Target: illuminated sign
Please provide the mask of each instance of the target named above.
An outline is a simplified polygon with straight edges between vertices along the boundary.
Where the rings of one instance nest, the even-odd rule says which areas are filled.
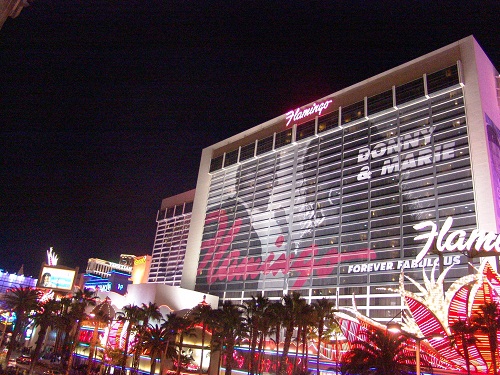
[[[37,285],[38,288],[57,289],[69,291],[72,290],[76,273],[75,269],[55,267],[49,266],[43,266],[40,275]]]
[[[366,180],[371,178],[391,174],[397,172],[427,165],[432,165],[432,163],[455,158],[455,142],[449,142],[442,145],[435,145],[434,152],[429,148],[423,148],[415,152],[406,153],[399,161],[399,152],[418,148],[422,145],[430,145],[433,131],[433,126],[418,130],[412,133],[390,139],[388,141],[376,143],[372,148],[366,147],[360,149],[358,153],[357,163],[362,163],[372,161],[385,156],[396,155],[384,160],[377,176],[373,176],[369,166],[364,166],[361,168],[357,178],[358,181]]]
[[[463,230],[457,230],[449,232],[453,223],[453,217],[448,217],[439,231],[436,224],[431,221],[424,221],[413,226],[417,230],[422,230],[426,228],[431,230],[427,233],[421,234],[415,237],[415,240],[426,240],[424,247],[415,259],[417,262],[421,261],[424,257],[431,249],[439,252],[450,251],[469,251],[469,256],[476,255],[480,252],[484,256],[489,256],[492,251],[500,253],[500,235],[490,232],[481,231],[477,229],[473,230],[467,240],[467,233]]]
[[[142,256],[142,257],[135,258],[134,261],[134,266],[135,266],[139,265],[147,263],[146,262],[146,258],[147,258],[146,256]]]
[[[439,264],[439,258],[427,258],[420,261],[407,259],[405,260],[391,261],[371,263],[366,263],[349,265],[347,273],[356,273],[371,272],[384,271],[408,269],[413,269],[429,267]],[[443,260],[444,266],[448,266],[452,264],[460,264],[460,255],[456,255],[452,256],[446,256]]]
[[[306,118],[313,115],[316,115],[320,116],[323,110],[327,109],[332,102],[332,100],[327,100],[318,104],[314,103],[310,106],[302,110],[298,107],[294,112],[293,110],[286,113],[287,124],[286,125],[287,127],[291,125],[293,120],[295,122]]]

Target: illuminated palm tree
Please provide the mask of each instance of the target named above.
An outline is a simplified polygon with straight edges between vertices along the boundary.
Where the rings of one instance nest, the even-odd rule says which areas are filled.
[[[167,331],[161,327],[157,325],[150,325],[143,333],[141,340],[141,347],[147,352],[150,357],[151,361],[150,374],[153,375],[155,374],[157,358],[161,356],[162,352],[167,350],[168,342],[167,335]]]
[[[321,345],[323,339],[325,328],[326,322],[333,318],[334,314],[334,309],[335,305],[333,301],[323,298],[322,299],[314,301],[312,305],[314,310],[317,326],[317,349],[316,366],[317,374],[320,375],[319,366],[319,361],[320,357]]]
[[[310,328],[313,324],[313,308],[305,301],[299,305],[296,314],[296,323],[297,331],[296,340],[295,357],[293,367],[293,372],[295,373],[297,367],[297,363],[299,355],[299,349],[302,343],[302,357],[307,352],[306,348],[307,338]],[[302,366],[303,368],[306,364],[307,359],[302,361]]]
[[[118,319],[125,323],[128,322],[127,327],[125,340],[124,347],[124,351],[121,363],[122,371],[124,374],[129,351],[130,336],[133,330],[136,329],[136,325],[142,318],[144,314],[143,310],[138,306],[130,304],[123,307],[121,312],[118,313],[119,317]]]
[[[282,318],[283,326],[285,330],[283,348],[280,360],[278,373],[281,375],[287,375],[287,370],[288,354],[291,343],[294,330],[296,326],[298,317],[306,302],[299,293],[293,292],[282,297],[282,302],[284,307],[282,312],[283,312]]]
[[[394,374],[403,375],[415,374],[415,367],[407,364],[413,362],[415,357],[409,354],[404,350],[407,346],[407,338],[401,335],[394,335],[387,332],[387,330],[377,328],[367,332],[367,340],[358,340],[352,343],[352,348],[344,355],[341,367],[341,374],[346,375],[390,375]]]
[[[461,351],[466,362],[467,370],[468,375],[470,375],[470,364],[469,349],[468,351],[469,344],[473,344],[476,340],[474,336],[477,329],[476,325],[472,324],[468,319],[466,320],[459,319],[449,326],[453,334],[461,340],[455,340],[455,342],[461,342],[462,346]]]
[[[255,363],[260,364],[260,351],[259,351],[257,360],[255,362],[255,355],[258,342],[261,348],[262,334],[266,324],[266,310],[269,305],[269,299],[265,297],[261,296],[256,297],[252,296],[250,300],[244,303],[246,321],[248,325],[249,334],[250,350],[249,370],[249,374],[253,375],[256,369],[255,367]],[[257,370],[260,368],[257,365]]]
[[[56,319],[55,319],[61,307],[61,302],[51,299],[43,303],[38,305],[33,317],[34,325],[39,327],[38,335],[30,366],[29,373],[33,373],[34,367],[36,366],[45,338],[48,329],[54,326]]]
[[[94,326],[93,334],[90,345],[88,361],[87,374],[88,375],[90,374],[98,340],[98,330],[100,325],[103,324],[107,325],[113,320],[115,316],[115,311],[111,305],[111,301],[108,296],[106,299],[92,310],[90,316],[92,319]]]
[[[10,289],[3,295],[3,302],[8,310],[15,313],[16,319],[15,326],[9,343],[5,361],[7,363],[16,345],[18,336],[23,333],[29,321],[32,311],[36,310],[38,306],[38,300],[41,294],[41,292],[36,289],[28,287],[15,287],[17,288]]]
[[[199,304],[193,309],[192,313],[192,317],[194,322],[202,325],[201,348],[201,353],[199,370],[199,374],[201,374],[203,370],[202,371],[203,365],[204,353],[206,334],[207,327],[209,323],[212,310],[210,305],[204,301]]]
[[[95,306],[98,300],[97,293],[93,290],[86,288],[80,289],[73,295],[70,313],[73,324],[74,331],[70,350],[70,354],[66,370],[66,375],[69,375],[70,369],[72,368],[73,358],[73,354],[78,344],[80,330],[84,319],[87,317],[86,310],[88,307]]]
[[[494,302],[487,302],[480,306],[478,311],[472,316],[472,323],[475,324],[478,330],[488,335],[489,344],[492,362],[493,371],[494,375],[497,375],[497,356],[498,342],[497,337],[500,326],[500,312],[498,303]]]
[[[276,372],[278,372],[280,355],[279,346],[281,339],[281,332],[283,324],[284,310],[285,308],[281,302],[282,301],[276,301],[271,303],[267,310],[269,322],[269,335],[274,334],[274,338],[273,341],[275,342],[276,350]]]
[[[246,327],[245,320],[243,316],[243,308],[239,305],[234,305],[229,301],[225,301],[220,309],[220,312],[218,316],[220,324],[218,327],[220,336],[221,338],[222,350],[226,360],[225,375],[231,375],[233,360],[233,354],[235,346],[239,342],[246,332]]]
[[[147,328],[150,320],[158,320],[158,321],[162,319],[162,315],[157,304],[150,302],[147,305],[143,303],[141,306],[142,312],[142,324],[138,328],[138,333],[137,331],[138,338],[137,343],[135,349],[133,360],[133,373],[136,374],[138,373],[139,364],[140,360],[140,356],[142,353],[142,336]]]

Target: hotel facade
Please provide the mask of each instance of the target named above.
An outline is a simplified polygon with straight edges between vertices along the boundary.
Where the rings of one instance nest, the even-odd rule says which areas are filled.
[[[422,253],[425,241],[414,238],[429,230],[424,224],[420,230],[414,227],[422,222],[433,223],[439,228],[452,223],[451,231],[463,230],[467,236],[475,229],[498,233],[500,224],[500,145],[499,80],[497,71],[473,37],[469,37],[294,110],[204,149],[202,154],[183,268],[181,287],[217,296],[222,300],[243,301],[259,294],[276,300],[285,293],[296,291],[309,301],[325,297],[334,298],[339,307],[356,305],[360,312],[380,321],[392,319],[401,310],[403,303],[397,289],[401,271],[419,283],[433,272],[437,275],[448,267],[445,285],[469,273],[471,265],[481,261],[455,249],[451,238],[446,250],[434,245],[434,252]],[[443,234],[438,240],[447,241]]]

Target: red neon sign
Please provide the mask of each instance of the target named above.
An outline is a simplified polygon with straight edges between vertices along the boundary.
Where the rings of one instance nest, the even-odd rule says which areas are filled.
[[[317,114],[319,117],[323,111],[323,110],[327,109],[329,105],[334,101],[332,100],[327,100],[318,104],[314,103],[310,106],[301,110],[302,109],[298,108],[294,111],[293,110],[286,113],[287,125],[286,123],[287,128],[292,122],[296,122],[302,120]]]

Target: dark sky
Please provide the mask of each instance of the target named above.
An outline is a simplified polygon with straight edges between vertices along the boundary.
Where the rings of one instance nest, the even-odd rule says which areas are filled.
[[[155,218],[162,199],[195,188],[201,151],[205,147],[308,103],[469,35],[474,35],[496,66],[500,67],[499,21],[500,1],[385,1],[379,0],[349,1],[273,1],[206,0],[180,1],[124,0],[37,0],[15,19],[8,19],[0,32],[0,267],[15,273],[23,263],[27,274],[36,275],[50,245],[60,255],[60,264],[85,269],[87,258],[94,257],[117,261],[120,253],[151,254],[156,226]]]

